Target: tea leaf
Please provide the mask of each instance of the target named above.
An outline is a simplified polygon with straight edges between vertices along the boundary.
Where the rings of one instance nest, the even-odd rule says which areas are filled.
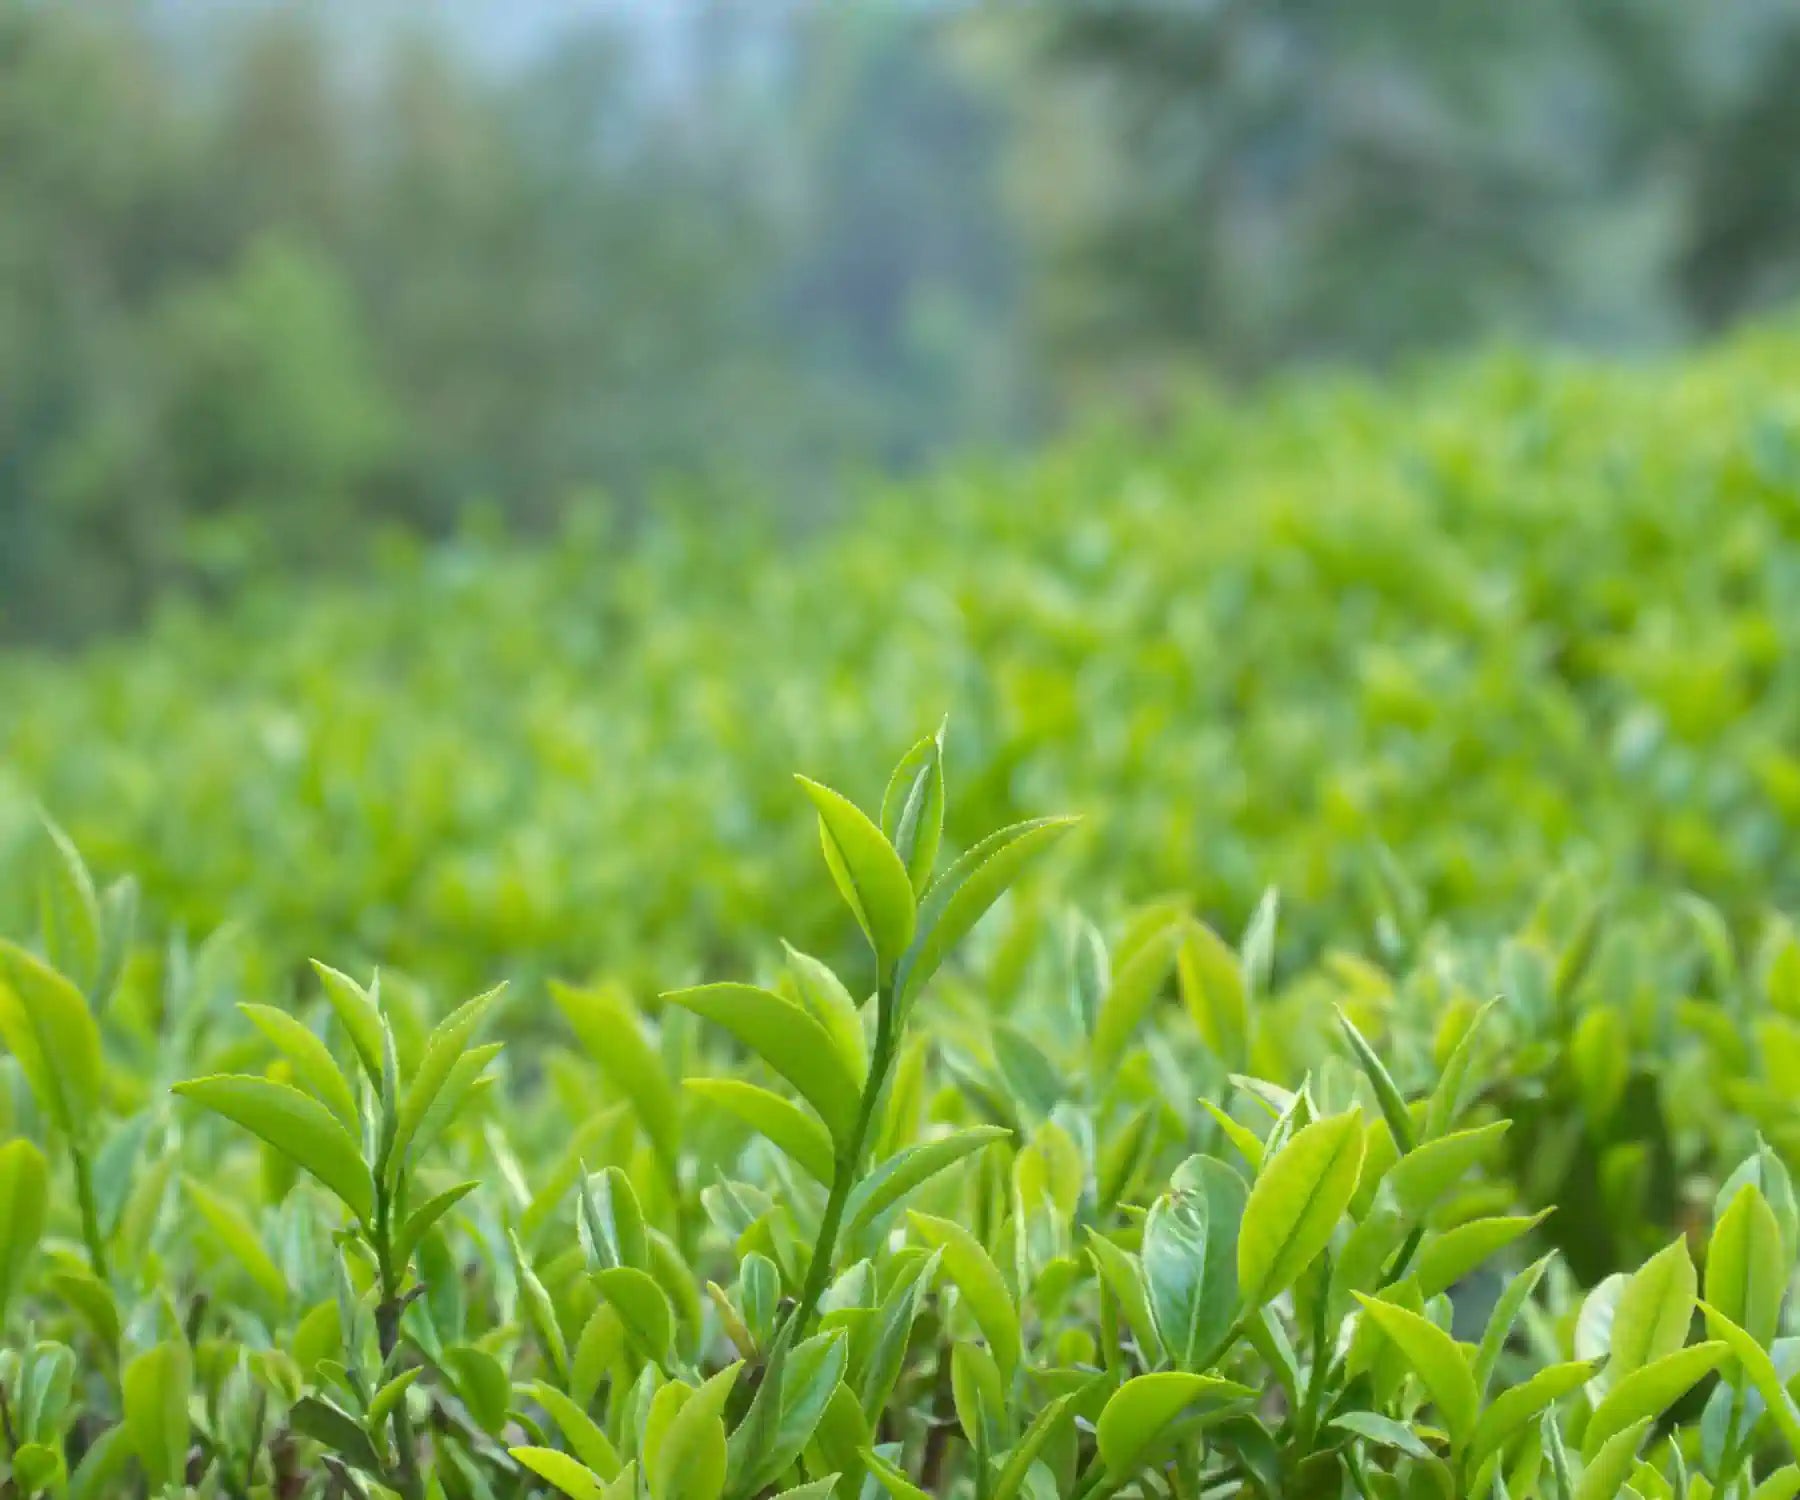
[[[926,1142],[912,1145],[886,1160],[860,1180],[849,1196],[846,1212],[846,1233],[854,1236],[875,1222],[885,1211],[927,1181],[961,1159],[1010,1134],[1003,1126],[975,1126]]]
[[[774,992],[743,984],[721,983],[666,994],[664,999],[720,1025],[782,1076],[813,1106],[840,1147],[846,1144],[854,1131],[861,1091],[823,1027],[807,1013]]]
[[[0,938],[0,1039],[17,1060],[40,1106],[65,1133],[84,1139],[92,1128],[99,1104],[102,1063],[99,1031],[85,999],[72,983],[31,953]]]
[[[1320,1119],[1300,1130],[1279,1153],[1266,1161],[1247,1199],[1237,1243],[1238,1279],[1246,1309],[1256,1309],[1289,1287],[1324,1248],[1356,1190],[1365,1146],[1360,1109]]]
[[[802,776],[795,778],[818,811],[821,843],[831,875],[870,943],[882,973],[891,973],[913,938],[917,913],[912,877],[901,858],[878,827],[853,804],[833,790]]]
[[[319,1102],[287,1085],[244,1075],[216,1075],[176,1084],[173,1092],[195,1101],[241,1125],[296,1162],[334,1192],[359,1219],[368,1220],[374,1211],[374,1182],[356,1144],[340,1123]]]
[[[1364,1310],[1403,1354],[1428,1391],[1453,1442],[1460,1448],[1470,1438],[1481,1399],[1467,1358],[1449,1334],[1418,1314],[1394,1304],[1359,1295]]]
[[[836,1170],[832,1137],[817,1119],[782,1097],[741,1080],[726,1078],[687,1079],[687,1090],[718,1105],[769,1139],[819,1182],[829,1186]]]

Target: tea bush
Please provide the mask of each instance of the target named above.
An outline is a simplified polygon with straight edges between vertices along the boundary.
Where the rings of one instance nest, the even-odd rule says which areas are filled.
[[[1283,986],[1274,977],[1278,905],[1267,897],[1235,945],[1173,901],[1147,907],[1110,937],[1078,917],[1033,957],[963,963],[964,941],[1013,884],[1069,841],[1070,819],[1017,822],[948,857],[943,737],[927,736],[900,760],[873,816],[819,782],[799,782],[835,893],[862,934],[862,957],[838,971],[794,948],[764,953],[764,983],[706,982],[640,1007],[614,986],[553,985],[557,1040],[522,1047],[481,1040],[510,998],[495,989],[434,1018],[418,992],[317,965],[309,1003],[291,1010],[242,999],[228,946],[173,941],[155,964],[135,945],[132,885],[97,887],[75,846],[56,834],[25,941],[0,941],[0,1021],[15,1134],[0,1152],[0,1419],[14,1495],[569,1497],[644,1500],[866,1497],[1541,1496],[1561,1500],[1800,1493],[1800,1339],[1782,1335],[1800,1228],[1791,1178],[1800,945],[1781,927],[1747,969],[1716,911],[1692,899],[1606,943],[1607,917],[1574,882],[1556,886],[1490,969],[1392,904],[1391,969],[1345,955]],[[1542,1168],[1571,1148],[1588,1150],[1625,1260],[1587,1285],[1543,1241]],[[1643,1217],[1651,1140],[1677,1155],[1693,1212],[1678,1231]],[[1641,1084],[1658,1119],[1617,1126]]]
[[[653,527],[633,540],[594,527],[536,555],[483,544],[386,563],[369,586],[295,600],[276,591],[81,658],[0,664],[0,762],[67,827],[99,869],[137,874],[150,909],[194,934],[248,921],[279,985],[306,956],[328,952],[468,989],[499,976],[607,972],[643,990],[751,957],[760,934],[779,928],[818,948],[840,942],[776,790],[795,764],[844,783],[947,712],[960,797],[948,833],[958,845],[1040,806],[1081,808],[1094,831],[1065,856],[1090,899],[1126,904],[1178,890],[1234,931],[1271,884],[1287,897],[1289,956],[1362,939],[1378,916],[1381,847],[1409,874],[1431,914],[1491,936],[1518,918],[1549,873],[1571,861],[1622,891],[1704,890],[1740,930],[1799,896],[1800,742],[1800,336],[1779,328],[1687,361],[1632,368],[1507,358],[1431,371],[1395,388],[1306,382],[1244,404],[1202,398],[1162,437],[1097,432],[1018,468],[966,468],[879,501],[818,541],[794,544],[709,515]]]
[[[381,562],[375,582],[312,598],[254,597],[81,658],[0,664],[0,1094],[0,1495],[685,1500],[1140,1500],[1495,1497],[1793,1500],[1800,1492],[1800,1346],[1788,1300],[1800,1235],[1800,939],[1791,925],[1800,619],[1800,341],[1776,329],[1690,362],[1629,370],[1500,359],[1398,388],[1304,384],[1244,407],[1205,399],[1157,441],[1096,433],[1017,471],[952,475],[801,547],[700,518],[627,539],[579,530],[540,554],[484,545]],[[881,784],[872,768],[949,709]]]

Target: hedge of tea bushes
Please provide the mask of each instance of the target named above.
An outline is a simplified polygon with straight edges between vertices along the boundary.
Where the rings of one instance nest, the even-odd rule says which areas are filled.
[[[1389,386],[1316,378],[1240,401],[1202,395],[1160,434],[1096,430],[1025,462],[965,467],[870,502],[812,540],[783,539],[739,517],[674,511],[626,536],[595,523],[537,551],[481,542],[371,562],[366,584],[247,597],[221,613],[173,613],[147,634],[71,659],[15,659],[0,667],[0,749],[15,861],[31,860],[33,798],[63,823],[101,872],[134,872],[157,919],[195,935],[241,920],[289,982],[303,957],[328,952],[468,988],[497,974],[608,973],[642,986],[714,970],[774,926],[842,958],[842,934],[804,877],[811,841],[787,819],[783,777],[804,764],[867,798],[866,770],[946,714],[958,796],[946,834],[955,847],[1033,807],[1079,808],[1090,824],[1067,856],[1115,908],[1179,892],[1224,930],[1239,931],[1269,885],[1288,900],[1284,962],[1373,930],[1388,864],[1406,871],[1429,915],[1490,935],[1518,920],[1547,876],[1571,864],[1618,893],[1704,891],[1741,936],[1796,895],[1800,770],[1800,335],[1780,326],[1683,360],[1627,366],[1508,356],[1429,370]]]
[[[1550,882],[1519,929],[1492,941],[1430,921],[1402,872],[1390,871],[1379,943],[1281,972],[1282,902],[1265,895],[1241,934],[1224,935],[1176,898],[1094,922],[1078,900],[1079,830],[1066,817],[1028,818],[957,849],[942,838],[960,791],[931,735],[915,743],[865,809],[812,779],[783,789],[851,956],[835,966],[762,933],[749,964],[652,997],[609,982],[520,983],[462,998],[316,961],[293,994],[271,996],[242,934],[193,941],[144,922],[128,881],[97,881],[75,844],[57,835],[0,950],[0,1479],[18,1496],[377,1497],[442,1500],[828,1500],[1167,1500],[1171,1497],[1779,1497],[1800,1494],[1800,1346],[1788,1301],[1800,1240],[1790,1166],[1800,1145],[1800,939],[1779,919],[1747,950],[1715,907],[1693,896],[1618,912],[1575,875]]]

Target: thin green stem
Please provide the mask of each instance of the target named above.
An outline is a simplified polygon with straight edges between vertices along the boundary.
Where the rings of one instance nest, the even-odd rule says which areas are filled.
[[[1328,1255],[1321,1260],[1320,1288],[1314,1311],[1312,1334],[1312,1364],[1299,1423],[1299,1436],[1303,1447],[1310,1447],[1316,1434],[1321,1404],[1327,1383],[1327,1375],[1332,1363],[1327,1345],[1329,1300],[1331,1277],[1331,1259]]]
[[[398,1346],[401,1311],[400,1284],[406,1267],[394,1265],[392,1251],[392,1221],[394,1205],[383,1173],[377,1176],[375,1215],[371,1236],[375,1248],[382,1298],[376,1310],[378,1341],[384,1376],[392,1374],[387,1368]],[[417,1444],[405,1395],[394,1404],[391,1421],[398,1466],[395,1486],[406,1500],[423,1500],[425,1492],[418,1465]]]
[[[898,1040],[892,986],[885,982],[878,992],[876,1040],[851,1137],[840,1152],[834,1166],[833,1180],[800,1297],[786,1326],[795,1341],[804,1336],[816,1308],[830,1281],[837,1242],[848,1200],[858,1178],[874,1116],[887,1082]]]
[[[71,1152],[85,1246],[93,1274],[104,1283],[108,1278],[108,1268],[93,1182],[91,1161],[86,1151],[79,1147],[72,1147]]]

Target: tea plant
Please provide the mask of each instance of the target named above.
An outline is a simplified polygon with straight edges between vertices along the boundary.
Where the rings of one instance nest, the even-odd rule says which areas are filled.
[[[566,1041],[491,991],[440,1016],[414,985],[314,966],[303,1004],[238,1000],[247,964],[229,936],[154,952],[136,943],[130,884],[98,891],[74,845],[52,833],[28,939],[0,944],[0,1020],[13,1134],[0,1149],[0,1446],[9,1495],[645,1500],[956,1496],[976,1500],[1467,1496],[1791,1500],[1800,1492],[1800,1339],[1784,1335],[1800,1222],[1785,1156],[1796,1140],[1784,1048],[1800,998],[1800,944],[1777,924],[1749,966],[1705,906],[1608,917],[1577,882],[1559,881],[1515,940],[1469,947],[1407,917],[1404,883],[1392,886],[1389,969],[1349,954],[1281,982],[1272,896],[1234,946],[1175,901],[1145,908],[1109,943],[1094,924],[981,920],[1072,827],[1066,818],[1015,823],[948,859],[942,734],[902,758],[874,814],[803,778],[828,877],[866,950],[844,973],[789,947],[758,983],[707,982],[641,1008],[608,982],[552,986]],[[1558,1255],[1553,1200],[1580,1158],[1598,1170],[1613,1233]],[[1619,1152],[1659,1135],[1695,1201],[1678,1231]],[[1651,1136],[1615,1139],[1613,1114],[1640,1075],[1655,1078]],[[979,966],[958,963],[978,925],[989,941]],[[1645,958],[1681,977],[1659,988],[1634,967]]]
[[[948,709],[957,727],[948,836],[957,847],[1041,807],[1079,806],[1105,831],[1065,852],[1072,887],[1111,930],[1134,903],[1171,890],[1235,933],[1271,883],[1284,894],[1283,966],[1366,940],[1382,906],[1384,846],[1429,919],[1473,942],[1501,934],[1566,862],[1616,889],[1620,909],[1705,891],[1741,941],[1798,893],[1800,622],[1800,337],[1790,322],[1678,359],[1611,364],[1498,355],[1387,385],[1317,380],[1239,400],[1195,399],[1156,434],[1094,431],[1005,466],[967,465],[873,501],[809,540],[764,535],[733,506],[649,518],[632,540],[594,523],[528,551],[467,539],[442,552],[370,559],[367,582],[294,595],[271,587],[213,613],[177,609],[144,636],[76,657],[0,658],[0,868],[41,800],[102,869],[135,872],[156,923],[199,933],[246,920],[257,989],[283,993],[306,956],[402,968],[452,992],[603,969],[640,992],[758,962],[773,931],[843,967],[851,961],[829,884],[810,880],[811,836],[785,815],[786,772],[800,764],[848,780]],[[21,881],[0,878],[0,923],[25,921],[8,907]]]

